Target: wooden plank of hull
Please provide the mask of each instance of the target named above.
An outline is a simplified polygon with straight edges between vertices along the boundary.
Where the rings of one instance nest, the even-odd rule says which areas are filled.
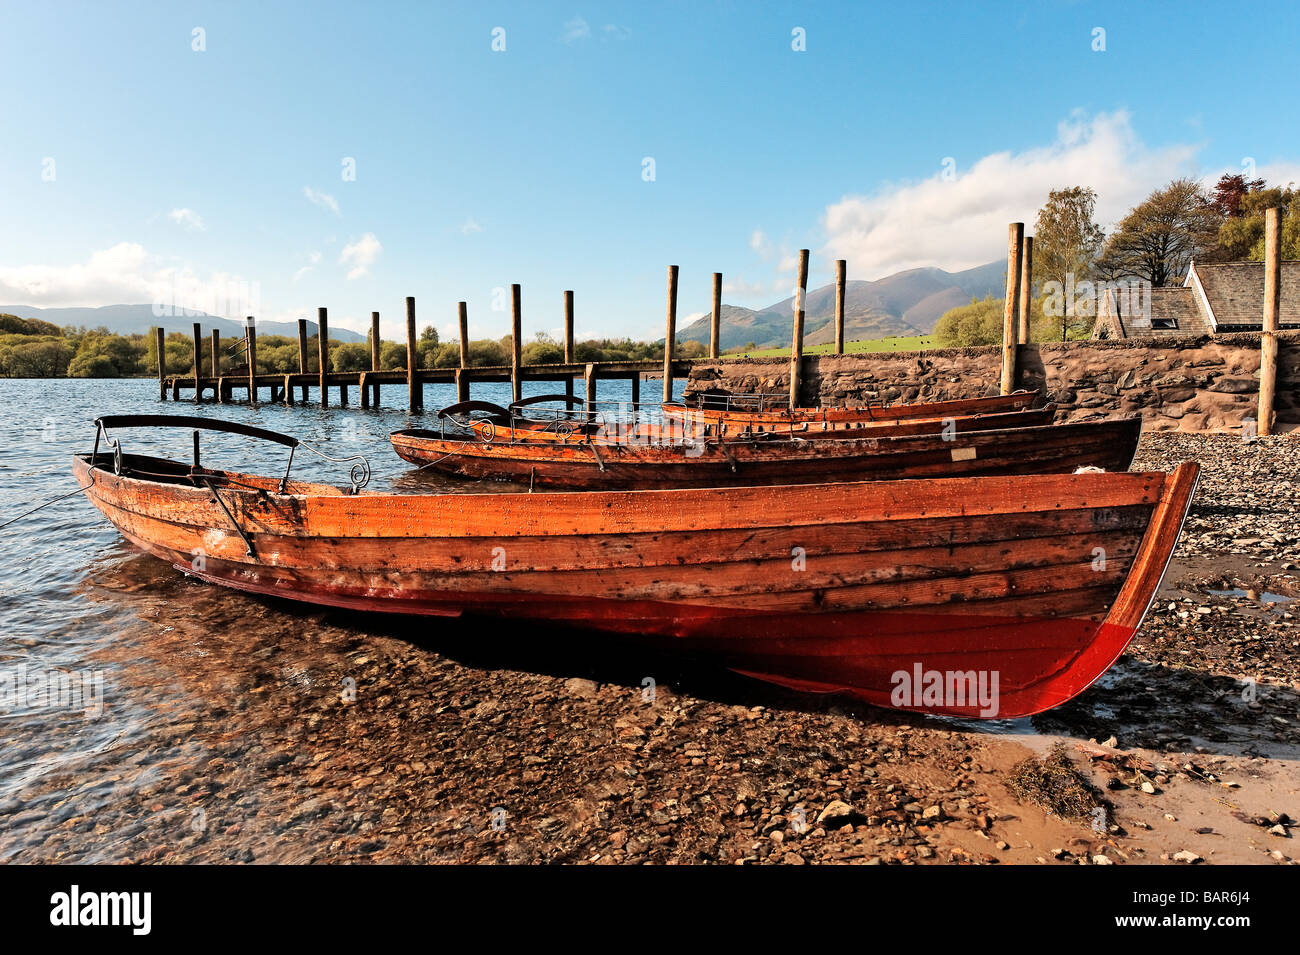
[[[934,402],[863,407],[801,408],[776,407],[759,411],[752,410],[697,407],[675,402],[663,404],[662,411],[666,417],[677,419],[689,418],[700,423],[725,423],[740,425],[763,423],[770,424],[787,424],[794,422],[886,422],[912,418],[961,416],[1022,410],[1034,407],[1042,399],[1036,392],[1021,392],[1013,394]]]
[[[1067,472],[1086,465],[1109,471],[1125,471],[1133,459],[1140,433],[1140,418],[1127,420],[956,434],[949,441],[934,435],[809,442],[785,440],[716,442],[701,440],[673,447],[634,444],[536,443],[491,444],[425,436],[436,432],[397,432],[390,437],[395,451],[407,461],[432,470],[476,480],[498,480],[570,488],[634,488],[763,485],[863,480],[893,480],[924,477]]]
[[[1187,464],[1168,478],[1159,474],[1095,474],[728,489],[532,495],[281,495],[227,488],[222,496],[254,543],[253,557],[231,543],[239,537],[205,489],[111,475],[80,456],[75,466],[89,498],[137,545],[188,570],[194,540],[210,544],[200,576],[236,588],[335,606],[432,614],[486,613],[526,619],[548,619],[717,653],[736,669],[809,689],[841,690],[890,706],[893,676],[912,666],[970,669],[996,665],[1000,681],[999,716],[1021,715],[1069,699],[1111,664],[1138,625],[1171,552],[1195,482],[1196,466]],[[962,543],[945,543],[944,534],[977,521],[988,527],[1021,515],[1021,540],[991,541],[969,531]],[[543,570],[509,556],[517,544],[519,560],[581,541],[586,551],[565,570]],[[608,561],[599,541],[633,533],[643,558]],[[507,555],[504,572],[483,571],[480,548],[493,538]],[[818,554],[797,571],[790,556],[802,537],[817,540]],[[904,700],[908,708],[973,715],[971,706]],[[912,540],[884,539],[895,520],[931,531]],[[692,538],[719,560],[708,562],[681,548],[686,534]],[[1103,570],[1091,563],[1096,547],[1107,548]],[[859,546],[877,530],[883,537],[876,547]],[[366,565],[388,549],[392,564]]]

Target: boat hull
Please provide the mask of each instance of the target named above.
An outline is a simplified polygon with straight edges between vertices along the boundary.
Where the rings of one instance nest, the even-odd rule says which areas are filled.
[[[436,431],[412,429],[390,435],[395,452],[405,460],[428,470],[474,480],[497,480],[552,487],[646,489],[653,488],[743,486],[1009,474],[1067,473],[1082,466],[1111,471],[1127,470],[1135,453],[1141,430],[1141,419],[1133,419],[948,434],[809,440],[781,438],[746,440],[686,439],[663,445],[598,438],[557,441],[446,439]]]
[[[112,473],[110,459],[80,455],[74,466],[89,498],[133,544],[201,578],[245,591],[352,609],[450,616],[465,614],[547,621],[593,629],[715,657],[736,670],[802,689],[845,692],[879,705],[966,716],[1021,716],[1057,705],[1084,689],[1116,659],[1136,629],[1168,561],[1195,484],[1196,465],[1185,465],[1173,474],[1094,474],[665,491],[466,495],[350,495],[303,484],[294,495],[218,485],[218,490],[141,478]],[[995,707],[955,696],[900,695],[900,675],[936,673],[985,677],[997,684]]]

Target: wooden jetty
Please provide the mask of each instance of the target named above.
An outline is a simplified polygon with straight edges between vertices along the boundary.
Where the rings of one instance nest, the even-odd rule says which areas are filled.
[[[335,371],[330,368],[328,314],[323,306],[318,312],[318,370],[309,372],[307,319],[298,319],[299,369],[296,373],[254,373],[257,361],[257,335],[254,317],[246,318],[246,337],[235,344],[247,358],[243,368],[219,375],[220,339],[217,330],[211,332],[210,374],[204,374],[201,323],[194,323],[194,373],[169,376],[166,369],[164,329],[155,327],[160,400],[230,403],[240,400],[257,405],[261,400],[294,405],[296,392],[302,404],[310,402],[313,388],[321,407],[328,407],[332,390],[342,408],[350,405],[350,389],[356,388],[361,408],[379,407],[381,386],[406,385],[408,411],[423,411],[423,386],[427,383],[456,384],[458,400],[468,400],[471,382],[511,382],[514,399],[519,400],[523,381],[563,382],[566,393],[572,395],[575,379],[584,380],[586,401],[596,402],[598,380],[629,380],[632,403],[639,403],[643,375],[662,376],[665,400],[671,400],[674,379],[687,376],[694,360],[675,357],[676,266],[670,266],[666,351],[663,360],[584,362],[574,360],[573,317],[573,291],[564,292],[564,362],[526,365],[522,361],[522,306],[520,285],[512,285],[512,352],[510,365],[472,366],[469,359],[467,302],[458,303],[460,343],[459,363],[457,367],[418,368],[415,299],[406,298],[406,324],[407,368],[387,371],[380,368],[379,312],[371,312],[369,371]],[[721,273],[714,273],[714,332],[710,350],[712,358],[718,358],[716,326],[720,312]]]

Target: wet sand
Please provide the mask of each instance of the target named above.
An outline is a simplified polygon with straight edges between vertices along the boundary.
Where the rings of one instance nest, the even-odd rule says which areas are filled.
[[[390,620],[321,611],[211,588],[125,548],[101,560],[84,585],[90,601],[129,611],[130,627],[92,662],[110,674],[106,698],[126,727],[119,736],[29,779],[0,806],[0,859],[9,861],[220,862],[924,863],[1155,863],[1182,860],[1283,864],[1297,856],[1288,822],[1300,815],[1300,630],[1289,597],[1299,594],[1300,530],[1296,523],[1300,454],[1288,436],[1246,445],[1236,436],[1145,435],[1136,467],[1165,467],[1194,456],[1207,467],[1183,540],[1152,615],[1118,665],[1078,700],[1033,720],[974,724],[873,709],[844,699],[797,694],[739,677],[704,662],[629,650],[614,639],[537,627],[445,620]],[[1059,741],[1114,807],[1111,829],[1052,816],[1010,793],[1011,767]],[[65,742],[11,721],[3,745],[35,766]]]

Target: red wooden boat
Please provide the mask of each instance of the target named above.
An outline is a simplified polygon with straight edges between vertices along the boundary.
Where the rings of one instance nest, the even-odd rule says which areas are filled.
[[[536,486],[590,489],[635,489],[761,485],[1001,474],[1061,473],[1088,466],[1110,471],[1126,471],[1136,451],[1141,429],[1140,418],[955,433],[809,440],[782,432],[740,433],[733,437],[683,435],[675,430],[640,426],[579,429],[563,433],[495,424],[490,419],[475,419],[459,432],[424,429],[400,430],[389,436],[395,451],[404,459],[429,470],[475,480],[511,481]]]
[[[847,692],[878,705],[968,716],[1016,717],[1048,709],[1077,695],[1113,663],[1139,626],[1174,548],[1198,477],[1194,462],[1165,473],[1105,473],[648,491],[401,495],[364,492],[355,468],[350,489],[280,478],[234,473],[123,452],[109,429],[158,424],[226,431],[277,442],[293,450],[301,446],[294,438],[250,427],[184,416],[122,416],[98,419],[95,452],[74,456],[74,471],[88,498],[132,543],[189,574],[243,591],[360,610],[453,616],[468,614],[553,621],[715,655],[738,671],[802,689]]]
[[[1056,410],[1053,404],[1026,409],[871,421],[759,423],[749,424],[711,423],[665,415],[662,420],[643,420],[643,409],[625,405],[633,414],[632,421],[606,420],[603,410],[587,408],[583,400],[563,395],[543,395],[513,403],[507,408],[484,401],[461,402],[438,411],[440,437],[450,430],[477,436],[487,444],[522,440],[570,442],[576,438],[605,435],[622,443],[636,442],[657,444],[679,442],[696,437],[736,437],[752,435],[780,435],[810,439],[878,438],[922,434],[939,435],[1043,426],[1052,423]],[[524,407],[541,402],[558,403],[560,408]]]
[[[1012,394],[922,403],[849,407],[790,408],[783,396],[760,394],[756,395],[704,393],[686,396],[682,402],[669,402],[661,405],[664,416],[672,419],[690,421],[698,425],[727,425],[731,427],[787,427],[804,423],[825,428],[860,427],[911,419],[938,419],[1029,410],[1043,405],[1043,398],[1037,392],[1019,391]]]

